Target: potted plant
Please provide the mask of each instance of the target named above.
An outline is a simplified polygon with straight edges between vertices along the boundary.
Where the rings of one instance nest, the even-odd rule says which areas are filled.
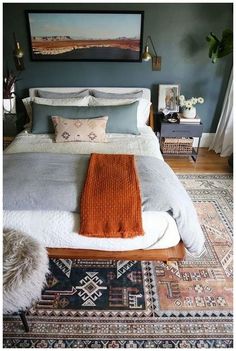
[[[15,84],[17,80],[17,75],[15,74],[11,71],[7,70],[7,72],[3,80],[3,105],[4,111],[5,113],[9,113],[14,112],[15,106]]]

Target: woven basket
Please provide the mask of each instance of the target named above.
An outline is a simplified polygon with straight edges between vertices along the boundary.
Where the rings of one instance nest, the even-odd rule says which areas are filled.
[[[191,154],[192,152],[192,150],[193,138],[166,138],[162,137],[161,140],[160,147],[161,145],[161,151],[166,154]]]

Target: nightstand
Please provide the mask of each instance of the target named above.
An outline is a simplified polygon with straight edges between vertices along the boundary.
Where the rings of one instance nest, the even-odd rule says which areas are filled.
[[[17,134],[17,128],[16,124],[17,116],[16,114],[4,114],[3,123],[3,149],[5,149],[14,139]]]
[[[198,124],[191,124],[171,123],[163,119],[159,119],[158,124],[160,145],[163,139],[161,138],[177,138],[181,141],[180,137],[181,138],[198,138],[198,143],[196,149],[195,147],[191,147],[190,152],[189,150],[185,153],[183,150],[180,152],[177,151],[176,154],[173,150],[170,152],[163,152],[163,156],[191,156],[195,162],[197,158],[200,142],[203,130],[203,125],[202,123]]]

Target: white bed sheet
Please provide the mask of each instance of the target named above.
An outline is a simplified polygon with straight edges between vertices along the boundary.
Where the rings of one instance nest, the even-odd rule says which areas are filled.
[[[61,211],[4,211],[3,219],[5,228],[9,228],[21,231],[33,237],[47,247],[75,248],[114,251],[125,251],[139,249],[157,249],[175,246],[179,241],[179,235],[176,229],[176,225],[174,219],[165,212],[143,212],[142,217],[143,227],[145,232],[144,236],[138,236],[134,238],[121,239],[119,238],[94,238],[83,236],[78,234],[79,222],[79,215],[77,214]]]
[[[172,247],[178,243],[180,238],[175,221],[168,213],[152,211],[142,213],[143,226],[145,234],[131,239],[125,239],[115,238],[111,239],[95,238],[91,238],[79,235],[77,231],[79,227],[79,215],[71,213],[59,211],[4,211],[3,222],[5,228],[10,228],[23,231],[38,240],[44,245],[48,247],[63,247],[106,250],[109,251],[118,251],[140,249],[156,249]],[[152,156],[163,160],[160,150],[158,140],[150,127],[147,126],[140,129],[140,135],[135,135],[109,134],[109,143],[89,143],[85,142],[75,143],[55,143],[53,140],[53,135],[37,135],[29,133],[26,131],[20,133],[5,151],[5,153],[36,152],[68,153],[77,154],[89,154],[93,152],[108,153],[117,153]]]
[[[54,134],[32,134],[26,130],[20,133],[9,146],[5,149],[5,153],[35,152],[69,153],[72,154],[88,154],[96,152],[99,153],[128,154],[152,156],[163,159],[160,149],[158,139],[155,135],[150,127],[147,126],[140,129],[140,135],[126,134],[108,134],[108,142],[106,143],[73,142],[61,143],[54,143]]]

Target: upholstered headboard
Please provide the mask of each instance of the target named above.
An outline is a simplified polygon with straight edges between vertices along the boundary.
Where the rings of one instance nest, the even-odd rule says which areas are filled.
[[[150,89],[144,88],[134,87],[130,88],[124,87],[126,88],[120,87],[38,87],[36,88],[30,88],[29,91],[30,97],[34,97],[37,96],[37,90],[43,90],[53,92],[67,93],[70,92],[78,92],[87,89],[95,89],[103,92],[118,93],[131,93],[133,92],[142,90],[143,94],[142,98],[146,99],[151,102],[151,94]]]

